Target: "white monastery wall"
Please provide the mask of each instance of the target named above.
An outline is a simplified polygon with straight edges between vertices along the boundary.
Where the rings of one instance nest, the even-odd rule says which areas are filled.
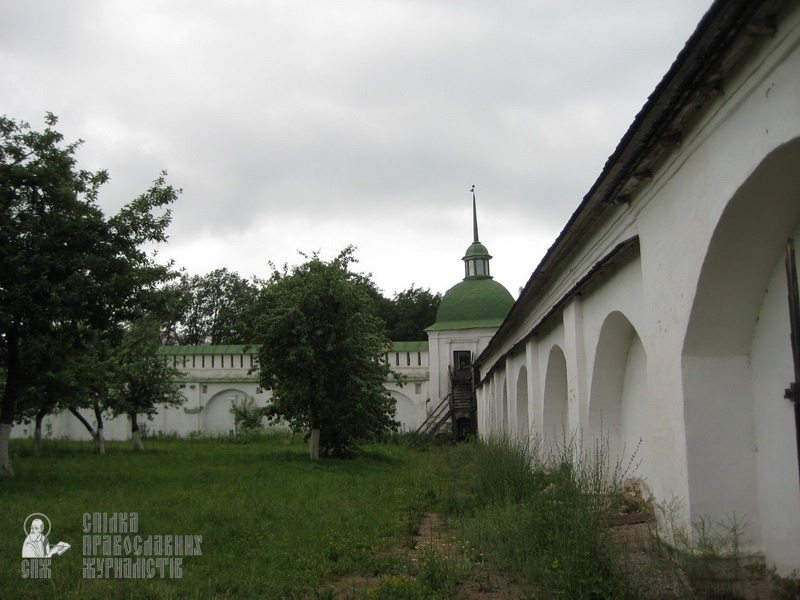
[[[739,517],[749,522],[743,541],[786,574],[800,565],[799,485],[793,409],[782,393],[793,378],[783,257],[787,237],[800,237],[800,10],[779,19],[778,33],[761,43],[724,81],[724,95],[711,100],[684,132],[682,145],[655,167],[652,180],[639,190],[630,204],[610,208],[567,258],[503,345],[481,359],[480,414],[483,434],[519,431],[515,424],[496,420],[505,400],[498,383],[507,377],[516,402],[520,372],[524,368],[530,429],[548,438],[562,426],[569,430],[579,427],[584,440],[599,433],[600,422],[614,452],[629,453],[636,444],[641,473],[659,500],[679,499],[685,504],[684,519]],[[638,252],[631,251],[571,298],[567,294],[604,257],[632,235],[638,236]]]
[[[176,435],[183,437],[199,434],[213,436],[232,436],[237,433],[231,408],[232,404],[238,405],[246,399],[252,399],[258,408],[268,406],[272,393],[259,387],[256,373],[251,374],[253,355],[223,353],[207,354],[196,352],[183,355],[165,355],[165,358],[185,374],[178,385],[186,401],[179,407],[162,406],[152,419],[139,418],[139,427],[146,434]],[[386,382],[385,386],[396,402],[397,416],[403,430],[415,430],[425,419],[430,406],[428,388],[429,354],[427,350],[407,349],[401,345],[402,350],[389,352],[385,357],[393,371],[400,374],[404,381],[402,385],[392,380]],[[67,410],[46,417],[43,423],[43,435],[57,439],[91,440],[91,436],[82,423]],[[107,440],[130,440],[130,423],[127,416],[112,418],[104,414],[104,435]],[[11,432],[14,438],[32,438],[34,423],[15,425]],[[96,428],[96,422],[92,410],[82,409],[81,413]]]

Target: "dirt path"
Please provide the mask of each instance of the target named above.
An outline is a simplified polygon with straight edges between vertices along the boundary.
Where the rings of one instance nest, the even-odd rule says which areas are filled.
[[[611,527],[610,533],[618,556],[618,565],[622,571],[631,574],[644,591],[659,590],[659,598],[670,599],[691,598],[695,600],[768,600],[773,598],[771,585],[764,579],[745,577],[736,582],[710,582],[708,591],[692,590],[686,575],[672,561],[668,554],[655,553],[650,523],[635,519],[621,519]],[[463,561],[467,555],[471,565],[470,575],[461,582],[458,595],[459,600],[518,600],[531,597],[531,586],[510,580],[508,576],[465,546],[465,541],[453,525],[437,513],[429,513],[422,518],[413,548],[398,550],[392,554],[405,553],[409,565],[419,564],[421,553],[431,546],[450,561]],[[330,588],[333,598],[348,600],[361,597],[369,589],[380,584],[380,577],[347,576],[336,580]]]
[[[405,552],[410,565],[419,564],[421,551],[432,546],[444,557],[452,561],[464,560],[465,543],[452,526],[437,513],[428,513],[423,517],[419,527],[419,532],[415,537],[414,548],[398,551]],[[472,561],[471,575],[461,583],[458,600],[508,600],[525,597],[524,588],[517,584],[511,583],[505,574],[479,559]],[[333,597],[344,600],[356,598],[380,582],[380,577],[367,577],[354,576],[341,578],[332,584]]]

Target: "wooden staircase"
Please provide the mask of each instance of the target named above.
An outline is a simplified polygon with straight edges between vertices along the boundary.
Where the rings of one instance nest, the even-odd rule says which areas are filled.
[[[424,435],[429,438],[434,436],[446,422],[451,421],[454,439],[461,439],[466,435],[461,429],[464,422],[469,423],[468,430],[474,433],[475,406],[471,371],[462,369],[456,371],[450,370],[450,392],[428,415],[426,419],[416,431],[417,435]]]
[[[473,397],[472,380],[469,374],[463,375],[457,372],[451,378],[451,394],[453,398],[453,409],[457,418],[464,416],[472,417],[473,407]]]
[[[415,432],[419,435],[424,435],[429,438],[434,436],[438,431],[452,416],[451,399],[451,395],[448,394],[428,415],[426,419]]]

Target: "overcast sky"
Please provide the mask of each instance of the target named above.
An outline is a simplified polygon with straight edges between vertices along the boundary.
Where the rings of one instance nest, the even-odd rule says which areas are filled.
[[[356,245],[359,271],[369,272],[387,295],[414,285],[442,293],[463,278],[462,255],[472,241],[471,186],[476,185],[480,239],[494,256],[491,274],[515,296],[600,173],[605,162],[710,5],[709,0],[0,0],[0,112],[41,130],[47,110],[59,116],[59,128],[70,141],[85,139],[78,158],[82,169],[108,168],[112,181],[102,189],[100,203],[108,215],[144,191],[163,168],[170,183],[184,190],[174,207],[169,242],[158,255],[195,275],[226,267],[245,277],[269,275],[268,263],[302,263],[298,250],[331,258],[349,244]]]

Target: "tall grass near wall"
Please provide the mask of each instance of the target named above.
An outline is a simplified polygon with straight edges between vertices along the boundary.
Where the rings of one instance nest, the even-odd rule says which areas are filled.
[[[546,446],[538,435],[523,439],[496,438],[476,443],[473,449],[474,477],[472,484],[471,511],[473,516],[467,527],[474,544],[482,551],[498,560],[503,569],[529,583],[538,591],[536,597],[582,599],[617,599],[638,598],[624,576],[617,570],[613,548],[609,541],[608,522],[616,507],[612,498],[626,470],[611,461],[605,445],[600,442],[584,448],[576,438],[567,438],[563,443]]]

